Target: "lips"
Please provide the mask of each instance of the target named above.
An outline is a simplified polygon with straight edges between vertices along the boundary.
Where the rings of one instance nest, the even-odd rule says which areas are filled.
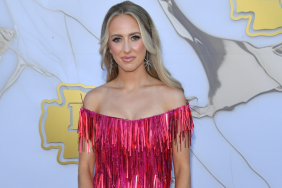
[[[134,60],[136,58],[133,56],[124,56],[120,58],[125,62],[130,62]]]

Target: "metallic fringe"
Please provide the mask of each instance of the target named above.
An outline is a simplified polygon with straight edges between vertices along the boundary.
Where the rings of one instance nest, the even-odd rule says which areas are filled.
[[[112,187],[133,188],[131,187],[142,188],[170,188],[172,164],[172,136],[176,140],[176,136],[179,136],[180,146],[181,151],[181,140],[185,142],[185,134],[187,134],[189,139],[188,147],[191,147],[191,135],[194,126],[189,103],[180,107],[161,114],[146,118],[135,120],[126,120],[114,117],[104,115],[82,108],[79,110],[79,125],[78,129],[79,139],[79,152],[85,149],[90,152],[89,141],[94,152],[96,152],[96,172],[93,181],[94,187],[101,187],[105,188]],[[177,131],[173,131],[174,135],[172,133],[172,129]]]

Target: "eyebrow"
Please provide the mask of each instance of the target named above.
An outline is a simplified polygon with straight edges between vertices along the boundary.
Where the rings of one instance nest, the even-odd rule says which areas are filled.
[[[115,34],[111,35],[111,38],[115,36],[118,37],[122,37],[122,35],[118,34]],[[138,32],[132,32],[134,33],[130,33],[129,36],[136,34],[141,34]]]

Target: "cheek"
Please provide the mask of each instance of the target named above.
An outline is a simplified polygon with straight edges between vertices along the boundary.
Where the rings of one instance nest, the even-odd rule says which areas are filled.
[[[111,50],[113,55],[116,55],[120,54],[121,50],[122,52],[122,47],[119,43],[111,42],[110,41],[109,46]]]
[[[135,53],[139,54],[140,55],[145,54],[146,50],[146,49],[142,40],[139,40],[139,41],[132,44],[132,49],[134,49]]]

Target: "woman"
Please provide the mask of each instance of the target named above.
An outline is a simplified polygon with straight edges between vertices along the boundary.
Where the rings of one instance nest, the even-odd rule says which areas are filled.
[[[171,179],[172,160],[173,158],[176,188],[186,188],[191,187],[190,165],[190,158],[191,132],[193,125],[189,103],[185,100],[184,91],[180,83],[172,77],[162,62],[159,36],[152,20],[148,13],[141,7],[129,1],[125,1],[110,8],[104,19],[101,32],[100,51],[102,58],[102,66],[107,68],[107,83],[88,92],[85,97],[79,118],[79,158],[78,179],[80,188],[105,187],[169,187]],[[96,171],[93,179],[95,162],[96,164]]]

